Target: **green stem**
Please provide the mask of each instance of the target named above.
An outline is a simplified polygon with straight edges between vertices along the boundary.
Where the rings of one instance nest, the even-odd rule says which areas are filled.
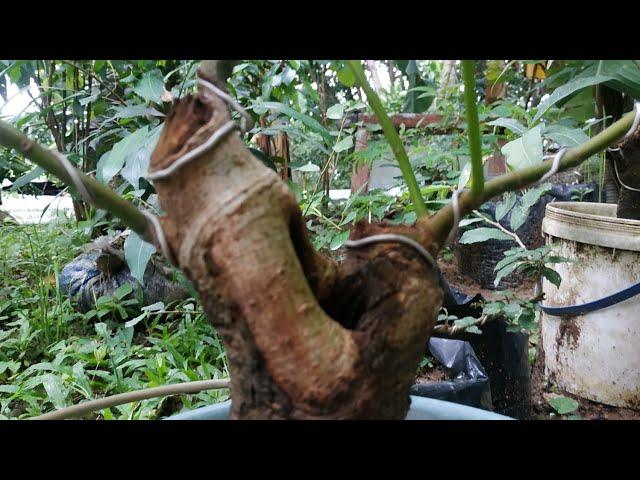
[[[388,142],[397,161],[408,188],[411,199],[418,217],[426,215],[428,212],[426,205],[422,197],[419,186],[415,177],[409,160],[403,144],[391,120],[387,114],[376,92],[372,89],[367,80],[360,61],[356,60],[348,60],[347,64],[354,75],[359,85],[364,89],[369,105],[375,114],[378,122],[381,126]]]
[[[460,218],[492,198],[509,191],[518,190],[529,186],[535,183],[551,168],[553,161],[550,160],[503,175],[487,182],[481,195],[475,197],[469,190],[462,193],[459,198]],[[634,112],[629,112],[619,120],[586,142],[569,150],[563,157],[559,166],[559,172],[572,168],[621,139],[630,130],[634,117]],[[442,246],[453,225],[453,212],[450,202],[433,216],[419,220],[419,225],[430,229],[435,242]]]
[[[472,184],[471,191],[472,195],[477,196],[482,194],[484,186],[484,180],[481,147],[481,138],[477,107],[477,103],[475,87],[475,62],[472,60],[462,60],[462,73],[464,85],[464,94],[467,123],[472,170]]]
[[[125,200],[112,190],[91,177],[78,173],[82,182],[94,199],[93,206],[99,208],[107,210],[124,221],[131,229],[146,239],[152,238],[147,218],[131,203]],[[35,163],[67,184],[73,186],[73,181],[54,155],[47,149],[30,139],[15,128],[5,122],[0,121],[0,144],[8,148],[12,148],[22,153]]]

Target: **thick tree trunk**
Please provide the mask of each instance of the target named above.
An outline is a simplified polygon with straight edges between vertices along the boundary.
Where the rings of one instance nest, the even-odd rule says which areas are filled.
[[[617,218],[640,219],[640,191],[634,191],[640,188],[640,137],[637,131],[635,134],[621,143],[618,149],[606,150],[605,189],[607,202],[618,204],[617,213]],[[596,92],[596,113],[597,117],[611,116],[611,119],[601,126],[602,128],[618,120],[627,111],[633,108],[633,100],[610,88],[605,85],[598,85]]]
[[[616,179],[621,183],[618,199],[617,218],[640,220],[640,134],[637,132],[621,144],[618,151],[609,152],[615,165],[614,167],[617,171]]]
[[[308,238],[304,220],[291,192],[278,176],[253,157],[236,134],[231,133],[217,147],[201,155],[165,179],[155,182],[165,216],[163,220],[164,231],[180,267],[198,288],[205,311],[223,339],[229,360],[232,385],[233,419],[323,419],[404,418],[409,408],[409,392],[419,360],[433,329],[442,298],[436,274],[414,249],[401,244],[382,243],[348,251],[345,261],[339,265],[317,253]],[[218,98],[201,91],[198,96],[179,100],[165,122],[161,137],[151,159],[150,172],[163,168],[208,139],[230,117],[226,106]],[[411,237],[436,254],[427,229],[359,224],[351,234],[352,239],[383,232],[401,233]]]

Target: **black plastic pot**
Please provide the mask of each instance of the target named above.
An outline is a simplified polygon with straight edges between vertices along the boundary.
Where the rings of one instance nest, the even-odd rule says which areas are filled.
[[[516,246],[517,242],[509,240],[488,240],[484,242],[469,244],[457,244],[455,251],[460,269],[486,289],[494,289],[495,267],[504,257],[504,252]],[[552,185],[551,191],[543,196],[539,200],[530,210],[526,222],[515,232],[528,249],[540,248],[544,243],[541,230],[547,204],[556,201],[570,201],[573,194],[583,188],[589,188],[593,191],[582,197],[582,201],[598,201],[598,186],[595,182],[587,184],[560,184]],[[503,278],[498,288],[505,289],[517,287],[523,282],[523,276],[516,272]],[[480,210],[495,220],[495,214],[497,202],[489,202],[482,206]],[[510,231],[511,212],[509,212],[498,222]],[[517,194],[516,204],[519,204],[522,194]],[[457,239],[459,239],[466,229],[462,228]]]
[[[456,335],[457,339],[469,342],[476,356],[489,378],[492,406],[494,411],[514,418],[525,419],[530,418],[532,414],[531,401],[531,374],[528,358],[529,343],[527,334],[523,332],[508,332],[506,324],[500,321],[490,321],[481,326],[482,334],[464,333]],[[478,294],[474,296],[467,295],[450,286],[443,277],[441,285],[444,291],[444,298],[443,305],[450,314],[454,314],[460,318],[467,316],[479,318],[483,310],[476,306],[476,302],[484,299]]]
[[[451,380],[433,382],[417,383],[410,389],[412,395],[447,401],[491,411],[493,409],[489,379],[469,342],[453,339],[437,338],[430,338],[429,349],[434,358],[455,378]]]

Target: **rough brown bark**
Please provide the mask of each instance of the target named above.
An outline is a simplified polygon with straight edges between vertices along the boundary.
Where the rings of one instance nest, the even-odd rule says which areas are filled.
[[[346,260],[339,265],[317,253],[310,242],[302,215],[293,195],[279,177],[253,157],[236,134],[229,135],[214,149],[198,157],[169,177],[155,183],[165,215],[163,222],[165,233],[181,269],[197,285],[205,311],[223,339],[229,360],[232,385],[233,418],[322,419],[404,418],[409,408],[409,392],[419,360],[433,328],[442,298],[436,275],[416,251],[402,244],[377,244],[347,252]],[[227,108],[219,99],[202,92],[195,97],[187,97],[177,102],[168,118],[150,164],[150,172],[165,167],[203,142],[230,117]],[[382,232],[395,232],[411,236],[435,254],[428,229],[360,224],[351,233],[352,239]]]
[[[607,202],[617,203],[617,218],[640,219],[640,192],[629,189],[621,184],[640,190],[640,136],[637,132],[627,139],[622,141],[618,149],[606,150],[606,159],[605,186],[607,197]],[[633,109],[633,101],[630,97],[626,97],[621,93],[604,85],[598,85],[596,92],[596,116],[601,119],[604,115],[611,116],[610,120],[601,126],[601,129],[621,118],[625,112]]]
[[[640,189],[640,134],[637,132],[620,145],[620,150],[616,151],[608,152],[612,161],[616,163],[616,167],[619,175],[617,179],[623,183],[620,187],[618,199],[618,205],[616,214],[618,218],[640,220],[640,192],[626,188]]]

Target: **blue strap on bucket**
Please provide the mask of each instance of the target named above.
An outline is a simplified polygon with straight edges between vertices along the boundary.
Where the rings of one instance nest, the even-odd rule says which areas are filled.
[[[540,304],[542,311],[549,315],[558,316],[573,316],[595,311],[614,305],[640,294],[640,282],[639,282],[625,289],[608,296],[602,298],[595,301],[586,303],[581,305],[575,305],[563,307],[548,307]]]

